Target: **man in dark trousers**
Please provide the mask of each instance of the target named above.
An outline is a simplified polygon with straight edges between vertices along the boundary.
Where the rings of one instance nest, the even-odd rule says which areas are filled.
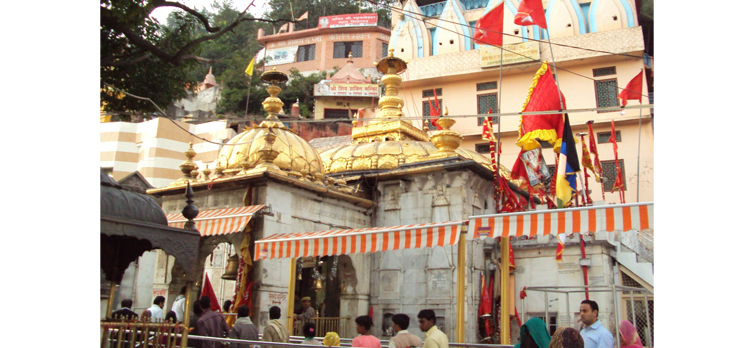
[[[230,331],[224,318],[223,314],[210,310],[211,302],[209,296],[202,296],[200,299],[200,306],[202,309],[203,313],[197,322],[197,335],[222,338],[228,337]],[[224,346],[222,342],[203,340],[202,343],[202,348],[223,348]]]
[[[259,340],[259,331],[249,317],[250,309],[245,305],[240,305],[237,310],[238,317],[235,322],[235,323],[230,332],[230,338],[257,341]],[[248,343],[240,344],[242,343],[232,343],[230,348],[242,348],[249,347]]]
[[[131,320],[135,318],[138,318],[138,314],[132,311],[131,308],[134,302],[130,299],[125,299],[121,301],[121,309],[113,312],[111,315],[111,319],[122,319]]]

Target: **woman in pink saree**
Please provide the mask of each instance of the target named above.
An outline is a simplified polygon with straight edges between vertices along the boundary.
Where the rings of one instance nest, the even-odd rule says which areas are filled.
[[[628,321],[624,320],[621,321],[619,326],[620,340],[620,348],[643,348],[642,343],[633,324]]]

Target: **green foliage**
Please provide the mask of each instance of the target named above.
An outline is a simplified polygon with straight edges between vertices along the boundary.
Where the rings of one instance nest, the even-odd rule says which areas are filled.
[[[277,96],[283,101],[285,113],[290,113],[291,106],[298,100],[300,109],[300,113],[302,117],[309,118],[313,117],[312,110],[314,110],[314,85],[326,78],[326,72],[315,73],[304,77],[297,69],[290,69],[289,80],[282,88],[282,92]]]

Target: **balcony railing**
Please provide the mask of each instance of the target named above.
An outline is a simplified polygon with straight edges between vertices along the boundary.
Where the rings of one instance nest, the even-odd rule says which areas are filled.
[[[421,6],[419,8],[423,15],[430,17],[436,17],[441,15],[446,2],[444,1],[445,2],[441,2],[427,5]]]
[[[461,0],[461,2],[466,10],[470,10],[487,7],[489,0]]]

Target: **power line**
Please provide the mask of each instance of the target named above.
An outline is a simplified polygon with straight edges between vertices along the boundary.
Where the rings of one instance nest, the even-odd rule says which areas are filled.
[[[468,27],[471,29],[476,29],[466,24],[465,24],[433,17],[411,11],[404,10],[400,8],[392,6],[387,6],[400,12],[407,13],[416,14],[424,18],[419,18],[415,16],[407,15],[411,18],[425,22],[425,18],[438,19],[438,21],[443,21]],[[557,43],[553,45],[601,53],[605,53],[616,56],[624,56],[633,58],[644,59],[643,57],[620,53],[597,50]],[[510,53],[529,59],[534,62],[540,62],[540,60],[517,52],[511,51],[501,46],[493,45],[489,45]],[[557,69],[594,81],[601,81],[561,67]],[[442,29],[467,38],[474,40],[474,36],[469,36],[451,29],[440,27]],[[519,37],[519,36],[491,30],[489,32],[499,33],[506,36]],[[528,38],[528,40],[545,43],[549,43],[546,41]],[[555,68],[555,62],[547,64]],[[625,88],[617,86],[618,89],[624,90]],[[368,0],[366,1],[374,3],[374,0]],[[640,94],[643,96],[649,98],[648,95]],[[440,26],[436,26],[437,29]]]

